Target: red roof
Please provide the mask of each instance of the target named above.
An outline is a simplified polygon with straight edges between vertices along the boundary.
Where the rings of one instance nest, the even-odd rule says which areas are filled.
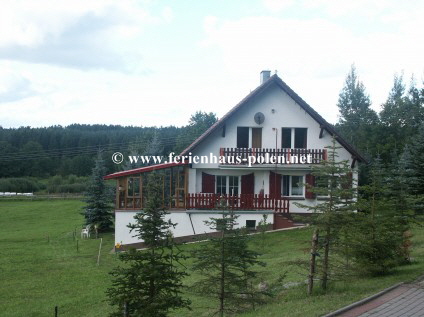
[[[154,165],[137,168],[135,169],[118,172],[104,176],[105,180],[117,178],[125,176],[143,173],[155,170],[157,170],[178,166],[184,166],[189,164],[187,163],[177,163],[174,162],[170,163],[165,163]]]

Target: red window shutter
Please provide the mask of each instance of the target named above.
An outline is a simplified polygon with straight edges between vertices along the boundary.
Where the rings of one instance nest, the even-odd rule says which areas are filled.
[[[244,194],[254,194],[254,173],[252,173],[250,174],[241,176],[241,193]]]
[[[270,196],[272,198],[277,198],[281,197],[281,185],[282,175],[271,171],[270,174],[269,180]]]
[[[215,193],[215,176],[202,172],[202,193]]]
[[[314,199],[316,196],[316,194],[311,191],[310,186],[315,186],[315,176],[314,176],[311,174],[307,174],[305,178],[306,187],[305,190],[305,198],[310,199]]]

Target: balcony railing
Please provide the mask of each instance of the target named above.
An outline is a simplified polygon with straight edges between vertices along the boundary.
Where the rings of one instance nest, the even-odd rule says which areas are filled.
[[[280,149],[264,148],[220,148],[220,156],[224,158],[223,163],[224,165],[257,164],[318,164],[323,160],[327,159],[327,149],[306,149],[298,148],[294,149],[284,148]]]
[[[215,209],[246,210],[273,210],[279,213],[289,213],[289,200],[282,197],[278,197],[274,198],[269,195],[253,194],[241,194],[237,196],[215,194],[203,193],[199,193],[195,194],[187,194],[186,199],[186,209],[204,209],[208,210]]]

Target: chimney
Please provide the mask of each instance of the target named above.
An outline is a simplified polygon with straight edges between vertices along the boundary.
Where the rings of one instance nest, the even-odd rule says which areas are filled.
[[[271,71],[267,70],[263,70],[262,72],[261,70],[260,77],[260,84],[262,84],[267,81],[270,77],[271,73]]]

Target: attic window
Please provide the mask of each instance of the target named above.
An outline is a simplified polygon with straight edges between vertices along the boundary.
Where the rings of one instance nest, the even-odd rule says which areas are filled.
[[[282,134],[281,138],[282,142],[282,148],[307,148],[307,128],[282,128]]]
[[[254,127],[256,128],[248,127],[237,127],[237,148],[262,148],[262,128],[260,127]]]
[[[249,146],[249,127],[237,127],[237,148],[248,148]]]

